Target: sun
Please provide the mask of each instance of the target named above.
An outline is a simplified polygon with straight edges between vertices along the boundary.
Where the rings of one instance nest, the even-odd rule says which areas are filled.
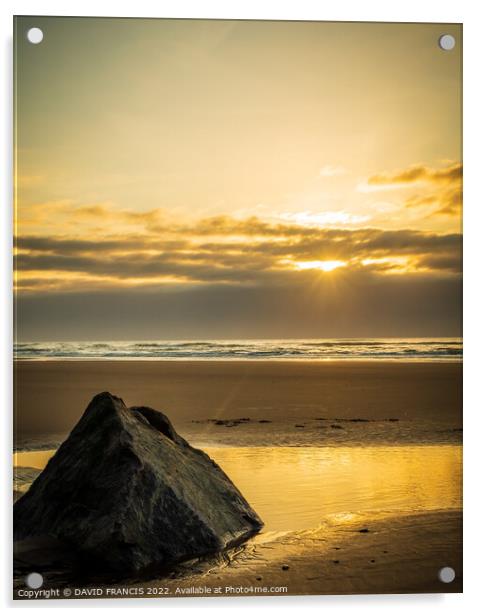
[[[301,270],[316,269],[321,270],[325,272],[330,272],[338,268],[346,266],[346,262],[337,260],[328,260],[326,261],[312,261],[296,262],[295,264],[297,269]]]

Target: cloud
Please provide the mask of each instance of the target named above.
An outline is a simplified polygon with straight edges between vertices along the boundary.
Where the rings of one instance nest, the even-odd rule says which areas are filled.
[[[22,251],[65,254],[71,254],[96,253],[108,251],[117,252],[135,251],[143,248],[147,250],[154,249],[158,251],[169,250],[179,250],[190,246],[188,240],[170,240],[153,237],[135,235],[131,234],[127,236],[113,236],[107,239],[101,238],[94,240],[79,238],[64,238],[45,236],[26,236],[17,238],[15,243],[17,250]]]
[[[231,284],[149,286],[128,291],[119,288],[89,289],[78,288],[72,292],[52,291],[42,294],[22,294],[17,297],[17,318],[21,325],[20,340],[46,339],[57,340],[155,339],[257,338],[315,337],[460,336],[461,282],[459,277],[435,277],[429,274],[409,274],[405,276],[382,276],[372,272],[351,272],[342,267],[335,287],[330,274],[317,276],[312,272],[297,272],[291,277],[261,285],[242,286]]]
[[[344,210],[315,212],[311,210],[281,213],[278,221],[252,216],[217,215],[196,220],[176,219],[164,209],[157,208],[141,211],[117,208],[111,203],[78,204],[68,199],[30,206],[27,215],[19,217],[22,225],[15,243],[16,289],[22,293],[46,293],[54,289],[73,292],[77,289],[160,287],[171,286],[225,285],[254,286],[316,282],[321,275],[338,279],[348,274],[365,275],[369,273],[381,278],[404,275],[458,276],[461,269],[461,233],[433,233],[411,229],[386,230],[360,225],[368,223],[369,216],[356,215]],[[365,185],[376,187],[408,186],[413,191],[404,198],[404,207],[421,211],[422,217],[459,215],[462,202],[461,184],[462,164],[452,162],[440,168],[418,165],[390,173],[383,173],[369,177]],[[339,174],[342,170],[329,165],[323,168],[326,176]],[[337,268],[330,268],[329,263],[344,264]]]
[[[462,177],[462,164],[457,162],[440,169],[436,169],[423,165],[414,165],[404,170],[400,170],[391,174],[377,174],[369,177],[367,180],[367,185],[387,185],[391,187],[402,184],[411,184],[417,182],[424,182],[442,184],[449,184],[461,181]]]
[[[404,204],[406,208],[424,208],[428,209],[428,216],[433,215],[460,216],[462,207],[462,191],[461,187],[449,188],[439,192],[421,195],[417,194],[407,198]]]
[[[358,225],[366,222],[371,219],[369,215],[357,215],[344,211],[329,211],[319,212],[305,211],[303,212],[289,212],[280,214],[279,218],[286,221],[308,226],[347,225]]]
[[[408,229],[400,230],[329,228],[315,228],[294,224],[273,224],[254,218],[239,221],[226,216],[200,220],[194,225],[173,227],[168,233],[134,234],[90,239],[26,236],[17,239],[15,263],[18,275],[18,290],[40,292],[53,286],[74,289],[73,283],[80,282],[85,286],[91,281],[94,288],[103,280],[107,286],[171,284],[221,284],[260,285],[296,281],[305,263],[320,263],[319,270],[326,269],[322,262],[340,262],[351,271],[403,274],[430,271],[448,276],[460,270],[461,234],[436,234]],[[318,276],[320,271],[311,271],[311,276]]]
[[[22,207],[18,217],[18,223],[21,228],[27,227],[33,232],[44,233],[47,229],[51,232],[60,228],[64,234],[69,232],[74,233],[82,231],[86,233],[93,232],[97,233],[105,226],[115,227],[118,232],[128,228],[137,227],[148,228],[152,226],[160,229],[166,217],[166,211],[160,207],[145,211],[136,211],[118,208],[110,202],[85,204],[80,205],[70,198],[52,201],[42,202]]]
[[[381,190],[398,190],[402,188],[417,190],[405,198],[404,206],[410,209],[415,208],[422,208],[427,211],[427,215],[448,216],[460,216],[462,205],[462,181],[463,171],[462,164],[453,162],[442,168],[433,168],[423,165],[417,165],[391,173],[376,174],[370,177],[363,183],[359,184],[359,190],[366,192]]]
[[[160,207],[145,211],[135,211],[113,207],[111,204],[95,204],[91,205],[74,207],[70,204],[63,213],[71,221],[82,221],[96,223],[106,223],[120,225],[124,224],[129,225],[140,225],[146,227],[155,226],[159,228],[164,217],[164,212]]]

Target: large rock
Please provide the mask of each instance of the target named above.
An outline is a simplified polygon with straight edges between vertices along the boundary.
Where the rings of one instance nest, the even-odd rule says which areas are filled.
[[[121,399],[107,393],[101,393],[93,398],[81,419],[28,491],[14,506],[14,539],[19,540],[48,536],[71,546],[89,561],[106,570],[126,573],[155,567],[166,567],[183,560],[220,551],[247,539],[262,527],[262,521],[222,470],[207,454],[192,447],[178,435],[166,415],[146,407],[127,408]]]

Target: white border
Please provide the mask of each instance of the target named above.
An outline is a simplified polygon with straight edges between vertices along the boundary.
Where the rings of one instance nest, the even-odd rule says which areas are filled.
[[[174,612],[223,610],[235,613],[272,609],[281,614],[297,610],[310,613],[365,614],[436,614],[470,613],[481,604],[478,595],[481,523],[480,466],[482,396],[478,386],[482,376],[480,357],[482,345],[480,321],[482,317],[481,252],[482,238],[480,153],[482,141],[480,114],[482,103],[480,72],[481,25],[479,4],[474,0],[400,0],[396,3],[385,0],[338,0],[329,3],[304,0],[287,1],[251,0],[224,2],[220,0],[135,1],[130,2],[87,0],[74,2],[58,1],[5,1],[0,8],[0,17],[2,60],[0,72],[2,89],[0,121],[2,163],[0,167],[0,184],[2,192],[0,265],[2,282],[0,331],[1,337],[0,405],[2,467],[1,480],[1,517],[3,536],[1,541],[0,584],[2,603],[7,607],[20,610],[81,609],[112,612],[118,609],[136,610],[140,607]],[[11,116],[12,106],[12,14],[35,15],[59,15],[281,19],[360,21],[464,22],[464,187],[465,223],[464,260],[465,405],[464,526],[465,532],[464,595],[422,595],[214,599],[89,601],[63,602],[11,602],[10,540],[11,502],[11,327],[11,272],[12,188]]]

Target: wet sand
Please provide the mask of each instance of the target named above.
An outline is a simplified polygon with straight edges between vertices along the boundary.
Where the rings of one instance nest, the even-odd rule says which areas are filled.
[[[142,580],[76,582],[47,579],[44,588],[62,589],[68,586],[70,594],[65,596],[61,589],[54,598],[61,598],[180,597],[278,595],[352,594],[462,592],[462,526],[461,511],[446,510],[394,516],[386,516],[379,512],[369,515],[334,516],[325,520],[319,527],[297,532],[261,535],[216,558],[192,561],[182,564],[168,576]],[[442,583],[438,577],[441,567],[452,567],[457,574],[451,583]],[[22,578],[17,578],[14,585],[14,597],[21,598],[25,588]],[[57,551],[58,562],[62,560],[62,553]],[[39,551],[32,553],[38,558]]]
[[[18,488],[22,492],[51,454],[42,435],[66,434],[79,419],[93,395],[106,389],[122,397],[128,405],[148,405],[167,413],[178,430],[195,446],[201,446],[220,464],[266,522],[262,532],[242,546],[211,559],[185,563],[167,577],[111,583],[79,582],[78,589],[101,589],[101,595],[78,594],[78,597],[247,595],[298,594],[460,592],[462,587],[461,457],[461,364],[444,362],[320,361],[100,361],[17,361],[16,414],[19,439],[37,435],[42,451],[28,450],[15,455],[15,464],[22,468]],[[442,584],[437,575],[443,566],[453,566],[457,575],[452,584]],[[21,576],[16,579],[16,593],[25,586]],[[286,446],[280,446],[279,434],[287,434]],[[62,588],[62,582],[51,580],[47,586]]]
[[[175,594],[176,588],[195,588],[203,585],[223,587],[223,594],[272,594],[270,588],[286,586],[288,590],[273,594],[342,594],[375,593],[462,592],[462,554],[461,550],[462,532],[461,513],[457,511],[437,511],[400,516],[366,515],[354,515],[349,518],[335,517],[315,529],[291,533],[261,543],[254,540],[242,548],[232,559],[213,567],[200,568],[198,572],[176,581],[166,582],[166,586]],[[451,566],[457,574],[455,580],[449,584],[442,583],[438,578],[440,567]],[[266,592],[255,591],[253,587],[268,587]],[[230,587],[253,590],[231,591]],[[146,587],[152,586],[152,581],[142,585]]]
[[[127,405],[146,405],[166,412],[176,427],[207,418],[232,418],[248,415],[252,418],[274,420],[287,417],[307,417],[384,419],[394,417],[409,420],[433,421],[442,427],[457,429],[462,427],[462,365],[454,362],[328,361],[154,361],[22,361],[15,361],[15,414],[18,439],[34,434],[67,433],[78,420],[93,396],[106,390],[123,398]]]

